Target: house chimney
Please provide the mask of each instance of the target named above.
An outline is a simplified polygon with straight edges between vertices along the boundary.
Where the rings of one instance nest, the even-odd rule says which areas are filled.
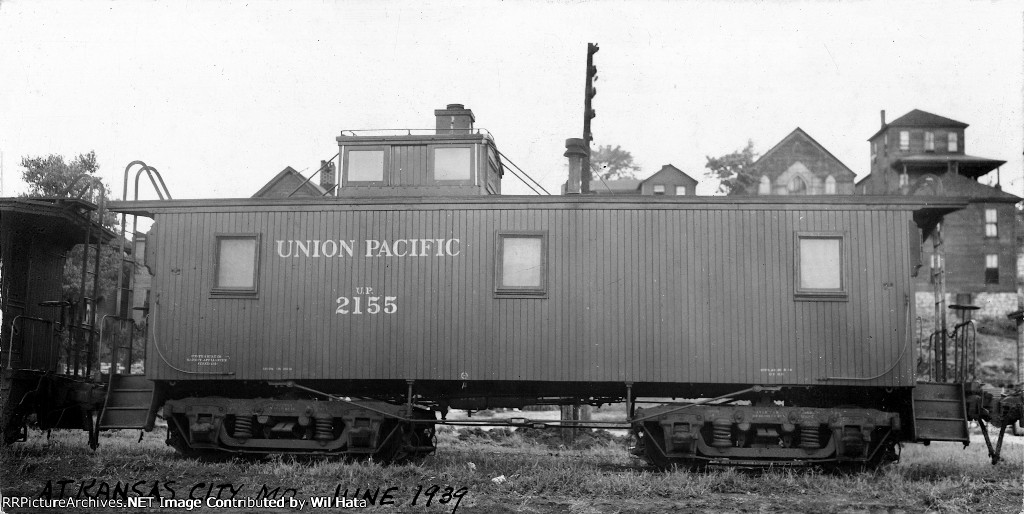
[[[333,189],[336,183],[335,176],[335,165],[333,161],[329,161],[321,160],[320,173],[320,185],[326,192],[327,190],[329,196],[335,196]]]
[[[470,109],[465,108],[463,104],[448,104],[446,108],[435,110],[436,124],[436,134],[468,134],[472,132],[475,117]]]
[[[582,183],[584,158],[588,155],[587,145],[582,138],[570,138],[565,141],[566,150],[563,156],[568,157],[569,163],[569,171],[566,189],[566,194],[580,194]]]
[[[884,109],[880,110],[881,126],[884,128],[886,124],[886,114]]]

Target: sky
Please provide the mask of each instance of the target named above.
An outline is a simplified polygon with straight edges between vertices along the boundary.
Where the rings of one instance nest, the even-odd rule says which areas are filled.
[[[566,175],[564,140],[581,136],[587,42],[599,43],[594,145],[618,145],[631,152],[644,177],[670,163],[702,181],[698,193],[713,194],[716,185],[704,178],[706,158],[740,150],[750,139],[761,153],[800,126],[862,178],[869,168],[869,137],[879,129],[882,108],[890,121],[916,108],[970,124],[963,143],[968,154],[1008,161],[1000,170],[1004,189],[1024,197],[1024,22],[1020,3],[1006,2],[593,1],[364,2],[360,1],[228,2],[183,1],[85,2],[0,0],[0,152],[2,156],[2,197],[24,192],[19,163],[24,156],[97,152],[101,176],[120,198],[125,166],[136,158],[158,168],[174,198],[249,197],[287,165],[308,175],[339,150],[334,139],[343,129],[433,128],[433,110],[460,102],[475,111],[476,126],[492,133],[500,150],[550,191],[557,192]],[[533,194],[508,173],[502,185],[506,194]]]

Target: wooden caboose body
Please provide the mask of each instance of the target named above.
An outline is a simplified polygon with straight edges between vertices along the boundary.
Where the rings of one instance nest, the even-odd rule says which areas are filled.
[[[403,392],[407,380],[458,384],[482,381],[577,384],[562,391],[568,396],[594,394],[630,381],[638,392],[679,395],[699,393],[700,385],[743,384],[819,386],[823,384],[892,387],[914,386],[914,363],[906,349],[914,316],[911,283],[919,232],[913,220],[949,208],[923,203],[894,204],[868,197],[784,199],[678,198],[639,202],[604,198],[485,197],[449,199],[269,200],[185,200],[135,204],[133,208],[155,217],[145,259],[153,275],[151,317],[154,328],[147,367],[153,380],[326,380],[369,381],[386,388],[391,381]],[[541,244],[539,287],[502,290],[503,243],[510,239],[537,239]],[[838,242],[837,289],[801,288],[801,260],[816,258],[802,242]],[[230,265],[253,277],[246,290],[218,286],[218,279]],[[246,263],[233,261],[224,246],[251,241]]]
[[[285,418],[300,410],[325,420],[319,438],[339,442],[345,435],[327,433],[354,415],[329,402],[268,404],[281,384],[298,384],[335,397],[367,397],[399,404],[405,399],[432,410],[516,407],[539,403],[632,401],[644,397],[711,397],[749,389],[772,391],[771,399],[810,410],[776,410],[762,420],[768,426],[790,426],[784,418],[807,417],[822,425],[843,415],[838,431],[856,427],[855,440],[870,440],[877,424],[885,427],[885,440],[914,439],[912,390],[916,382],[912,330],[912,277],[918,263],[920,230],[959,205],[921,202],[893,204],[882,198],[659,198],[642,201],[578,196],[552,198],[488,197],[261,200],[184,200],[135,203],[118,208],[154,217],[145,260],[153,274],[147,376],[158,384],[167,417],[191,416],[179,426],[230,426],[230,412],[245,420]],[[194,447],[231,445],[239,452],[278,446],[272,431],[293,431],[292,424],[268,422],[267,439],[250,438],[252,421],[243,421],[242,436],[179,434]],[[795,447],[777,459],[823,460],[843,452],[815,434],[812,459]],[[367,445],[377,447],[387,416],[381,416]],[[662,423],[703,424],[686,417],[665,416]],[[831,408],[839,405],[872,407],[852,413]],[[869,458],[866,444],[850,450],[858,458]],[[761,455],[745,450],[736,455],[754,461]]]

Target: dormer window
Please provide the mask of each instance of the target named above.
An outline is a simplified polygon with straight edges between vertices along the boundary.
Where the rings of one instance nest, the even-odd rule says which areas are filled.
[[[948,135],[948,152],[958,152],[958,134],[955,132],[949,132]]]
[[[665,187],[666,186],[658,184],[660,185],[654,185],[653,188],[653,194],[656,195],[664,195],[665,193]]]
[[[910,144],[909,139],[909,131],[900,131],[899,148],[902,151],[910,150],[909,149]]]
[[[923,135],[925,136],[924,141],[925,151],[935,151],[935,140],[933,132],[928,131]]]

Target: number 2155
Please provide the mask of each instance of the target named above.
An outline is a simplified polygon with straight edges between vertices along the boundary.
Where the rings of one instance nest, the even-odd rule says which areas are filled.
[[[351,297],[341,296],[336,299],[337,306],[336,313],[344,315],[351,314],[377,314],[382,312],[385,314],[392,314],[397,311],[396,296],[387,296],[381,297],[375,296],[365,297],[365,310],[363,303],[364,297],[357,296]]]

